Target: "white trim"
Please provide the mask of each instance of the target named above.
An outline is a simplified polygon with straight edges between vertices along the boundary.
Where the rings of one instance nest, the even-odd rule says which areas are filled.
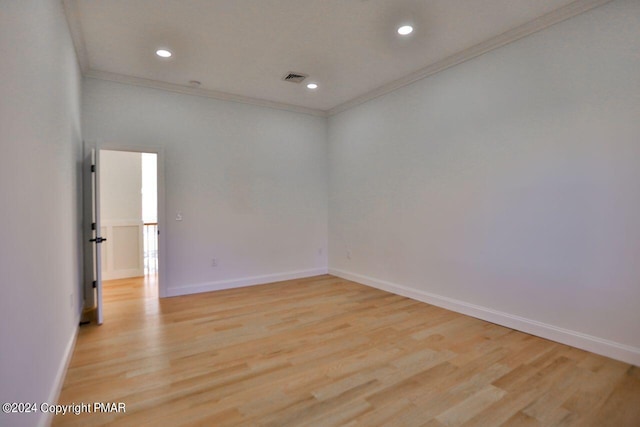
[[[145,277],[144,268],[133,268],[131,269],[124,269],[108,271],[103,271],[102,277],[103,281],[103,290],[104,288],[104,281],[116,280],[128,278]]]
[[[75,0],[63,0],[65,12],[82,72],[86,77],[158,89],[173,92],[241,103],[325,117],[334,115],[437,73],[518,40],[558,23],[605,4],[613,0],[578,0],[535,19],[434,63],[397,80],[393,81],[327,110],[322,110],[278,102],[265,100],[218,91],[179,85],[165,82],[91,69]]]
[[[459,64],[516,41],[553,25],[610,2],[613,0],[577,0],[567,5],[489,39],[434,63],[404,77],[381,86],[373,90],[327,110],[327,114],[331,116],[391,92]]]
[[[635,365],[640,367],[640,348],[627,345],[530,319],[485,307],[411,288],[397,284],[342,270],[329,268],[329,274],[423,302],[504,326],[554,341]]]
[[[191,87],[149,79],[114,73],[90,69],[84,75],[88,78],[110,81],[120,83],[139,86],[172,92],[215,99],[220,100],[241,103],[287,111],[323,117],[327,117],[327,113],[321,110],[279,102],[265,100],[213,90]]]
[[[89,69],[89,61],[81,23],[78,13],[77,4],[75,0],[63,0],[62,2],[70,33],[76,53],[77,59],[81,71],[84,75]]]
[[[69,341],[68,342],[62,359],[54,380],[52,389],[51,389],[46,403],[53,404],[57,404],[64,382],[66,375],[73,353],[78,333],[80,318],[80,314],[78,314],[75,323],[75,327]],[[50,426],[52,423],[54,414],[50,412],[42,414],[38,423],[38,426]]]
[[[157,153],[157,188],[158,228],[159,232],[158,239],[158,275],[157,284],[159,297],[162,298],[167,296],[165,280],[166,274],[166,244],[165,242],[166,236],[165,189],[165,150],[163,147],[154,145],[124,143],[111,141],[90,141],[89,144],[93,144],[98,150],[105,150],[124,151],[146,153]]]
[[[327,274],[327,268],[314,268],[316,269],[301,270],[272,274],[217,281],[208,283],[190,285],[179,287],[171,287],[167,289],[167,296],[171,297],[176,296],[215,291],[263,284],[274,282],[304,278]]]

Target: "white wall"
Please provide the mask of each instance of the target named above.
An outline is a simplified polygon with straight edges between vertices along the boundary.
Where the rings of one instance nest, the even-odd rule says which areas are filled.
[[[164,163],[167,225],[160,235],[167,244],[165,290],[170,295],[188,293],[326,272],[327,224],[327,180],[326,119],[308,115],[85,78],[83,90],[83,131],[86,140],[124,145],[161,147],[164,151]],[[218,267],[212,267],[212,257],[217,259]],[[179,212],[183,221],[174,220]]]
[[[50,402],[57,398],[57,390],[78,324],[81,300],[80,281],[81,258],[80,173],[81,148],[80,121],[80,76],[73,47],[60,0],[6,1],[0,1],[0,126],[0,402]],[[0,414],[0,425],[31,426],[44,421],[41,412],[33,415]]]
[[[142,166],[141,153],[120,151],[102,150],[100,154],[100,194],[101,204],[100,208],[102,221],[118,221],[127,220],[140,221],[142,217]]]
[[[106,237],[107,241],[102,244],[102,280],[109,280],[140,276],[144,275],[143,241],[142,200],[142,154],[135,152],[100,150],[100,204],[102,237]]]
[[[329,118],[330,203],[330,272],[433,302],[640,364],[640,54],[640,1],[619,0],[335,116]]]

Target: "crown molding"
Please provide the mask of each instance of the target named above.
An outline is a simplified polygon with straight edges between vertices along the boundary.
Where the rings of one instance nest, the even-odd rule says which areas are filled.
[[[258,106],[323,117],[327,117],[326,111],[283,103],[242,96],[218,91],[200,88],[196,88],[149,79],[91,69],[84,73],[85,77],[150,88],[158,89],[166,91],[227,101],[236,102]]]
[[[329,117],[359,105],[435,74],[523,38],[558,23],[605,4],[613,0],[577,0],[569,4],[546,14],[542,16],[475,45],[421,69],[406,76],[386,84],[366,93],[332,108],[327,111]]]
[[[89,61],[80,18],[76,0],[61,0],[81,71],[85,77],[145,87],[179,93],[253,105],[323,117],[327,117],[326,111],[284,103],[266,100],[201,88],[197,88],[121,74],[91,69]]]
[[[82,73],[84,74],[89,71],[89,60],[80,19],[77,5],[75,0],[62,0],[63,7],[74,46],[78,62]]]
[[[323,110],[249,97],[201,88],[196,88],[149,79],[90,69],[89,61],[78,11],[76,0],[62,0],[65,12],[81,70],[86,77],[163,90],[173,92],[265,107],[323,117],[334,115],[418,81],[511,43],[558,23],[605,4],[614,0],[578,0],[535,19],[475,45],[412,73],[327,110]]]

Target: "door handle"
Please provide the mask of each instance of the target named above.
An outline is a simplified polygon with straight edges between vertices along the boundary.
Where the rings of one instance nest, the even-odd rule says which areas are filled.
[[[89,240],[90,242],[101,243],[107,241],[107,239],[105,238],[100,237],[96,237]]]

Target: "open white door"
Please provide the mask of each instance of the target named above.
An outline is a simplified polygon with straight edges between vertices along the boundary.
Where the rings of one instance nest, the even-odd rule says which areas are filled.
[[[101,243],[107,240],[101,236],[100,216],[99,177],[99,151],[94,148],[85,146],[84,174],[85,178],[84,204],[85,228],[85,309],[95,309],[95,320],[99,325],[103,323],[102,290],[101,263],[102,258]]]

